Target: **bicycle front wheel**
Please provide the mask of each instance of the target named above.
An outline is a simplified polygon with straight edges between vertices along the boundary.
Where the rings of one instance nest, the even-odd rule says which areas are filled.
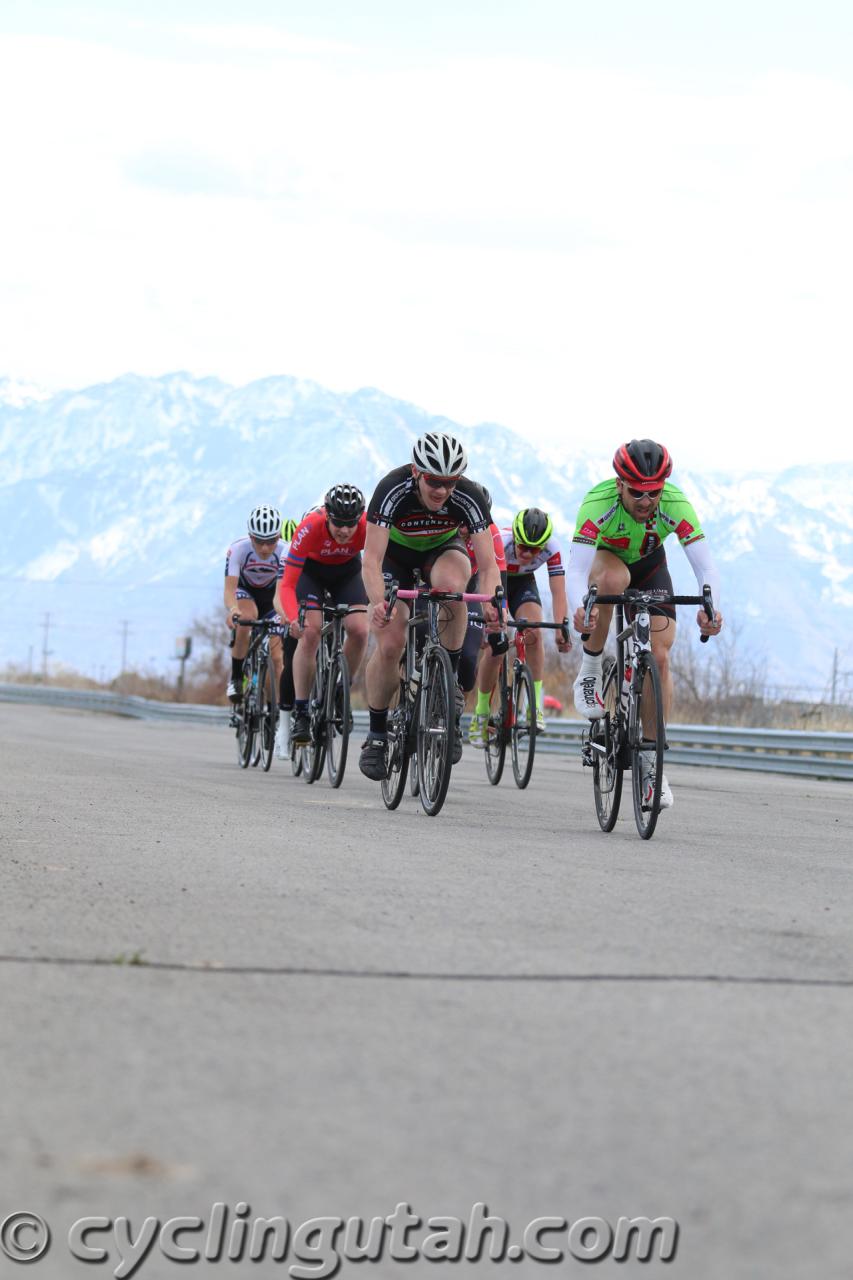
[[[619,713],[620,674],[617,665],[611,657],[604,660],[603,683],[603,699],[606,710],[602,718],[590,722],[588,743],[592,754],[593,783],[596,812],[600,828],[607,833],[613,831],[618,815],[622,792],[623,772],[620,760],[620,749],[624,722]]]
[[[507,678],[507,660],[505,656],[499,672],[498,682],[492,696],[484,750],[486,771],[490,783],[495,786],[500,782],[504,769],[508,735],[509,705],[509,694]]]
[[[449,656],[441,646],[433,646],[427,651],[423,660],[417,738],[418,772],[421,804],[428,816],[435,816],[441,809],[445,800],[450,779],[453,739],[455,728],[455,681]]]
[[[406,696],[405,683],[401,681],[393,701],[389,707],[387,723],[386,776],[381,782],[381,790],[384,803],[390,811],[398,807],[404,794],[410,755],[408,723],[410,705]]]
[[[322,772],[325,759],[325,738],[326,732],[325,709],[325,680],[318,660],[309,703],[311,742],[303,748],[303,779],[309,786],[317,780]]]
[[[631,718],[631,754],[634,812],[638,832],[643,839],[649,839],[655,830],[660,810],[665,732],[661,682],[657,663],[652,653],[643,652],[638,661],[636,675],[636,695]]]
[[[344,776],[348,752],[350,708],[350,675],[346,657],[341,651],[332,661],[328,675],[325,724],[327,768],[330,785],[334,788],[340,787]]]
[[[258,697],[259,717],[258,738],[262,766],[265,773],[270,770],[274,754],[276,733],[278,725],[278,700],[276,694],[274,672],[271,661],[264,659],[259,669]]]
[[[530,780],[534,759],[536,739],[536,708],[534,683],[529,667],[524,663],[516,668],[513,681],[513,710],[511,731],[512,761],[514,775],[517,786],[521,789],[526,788]]]
[[[239,708],[239,719],[237,731],[237,759],[241,768],[246,769],[252,760],[254,741],[254,722],[253,718],[255,697],[252,686],[253,673],[251,660],[247,660],[244,665],[243,676],[243,698]]]

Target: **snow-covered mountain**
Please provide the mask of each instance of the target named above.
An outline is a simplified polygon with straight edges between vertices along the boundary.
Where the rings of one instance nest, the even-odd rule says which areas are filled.
[[[296,518],[336,480],[357,483],[369,494],[383,472],[408,460],[412,440],[427,428],[451,430],[465,440],[470,456],[469,474],[489,486],[498,519],[507,519],[523,504],[548,508],[568,541],[579,500],[590,485],[610,474],[610,447],[595,455],[578,452],[569,439],[561,451],[539,450],[505,427],[489,423],[466,429],[369,388],[342,395],[291,377],[272,377],[240,387],[178,373],[154,379],[128,375],[106,384],[52,394],[0,379],[0,503],[8,555],[2,576],[7,607],[0,628],[0,662],[41,663],[45,614],[50,614],[48,643],[53,659],[88,672],[114,674],[120,662],[122,624],[127,621],[127,664],[164,668],[193,616],[220,600],[225,549],[244,529],[248,511],[259,502],[272,502]],[[725,615],[740,626],[743,651],[765,657],[774,683],[821,686],[827,682],[836,644],[853,660],[849,639],[853,610],[853,466],[832,465],[746,475],[676,473],[676,480],[694,501],[723,572]],[[669,556],[677,587],[692,591],[694,579],[676,546]]]

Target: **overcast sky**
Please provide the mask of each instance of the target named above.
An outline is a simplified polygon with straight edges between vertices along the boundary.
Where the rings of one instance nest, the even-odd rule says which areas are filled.
[[[466,423],[497,420],[534,439],[610,446],[634,434],[658,437],[683,463],[732,467],[853,458],[850,369],[853,334],[853,6],[848,4],[607,0],[416,0],[305,0],[93,1],[88,4],[31,4],[0,16],[0,173],[0,373],[54,388],[181,369],[238,382],[280,373],[309,378],[340,391],[370,385]]]

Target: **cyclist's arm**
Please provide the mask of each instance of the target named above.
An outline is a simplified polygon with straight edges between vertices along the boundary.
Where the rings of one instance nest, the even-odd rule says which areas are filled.
[[[579,543],[572,543],[569,554],[566,583],[570,615],[574,617],[579,609],[583,610],[583,600],[588,590],[590,573],[596,550],[595,546]],[[579,631],[582,629],[575,620],[575,629]]]
[[[552,601],[553,621],[561,623],[568,614],[568,607],[566,585],[566,578],[564,574],[549,576],[549,583]]]
[[[226,576],[224,590],[224,603],[226,611],[229,617],[234,613],[238,611],[238,602],[236,594],[239,582],[238,576]]]
[[[290,622],[296,621],[298,615],[299,607],[295,589],[302,571],[302,567],[286,562],[282,576],[277,585],[274,604],[277,612]]]
[[[703,586],[707,584],[711,589],[715,613],[719,611],[720,605],[720,580],[718,571],[705,538],[701,538],[684,546],[684,550],[695,576],[700,593]]]
[[[492,595],[501,584],[500,573],[496,561],[494,541],[491,529],[487,527],[479,532],[471,534],[470,541],[474,551],[480,575],[480,589],[482,593]]]
[[[368,522],[366,531],[362,570],[362,579],[371,605],[377,605],[385,601],[385,583],[382,567],[390,535],[389,529]]]

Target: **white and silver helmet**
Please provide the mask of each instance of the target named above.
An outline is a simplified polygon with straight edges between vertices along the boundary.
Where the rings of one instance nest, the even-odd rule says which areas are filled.
[[[428,432],[416,440],[412,452],[412,462],[419,471],[432,475],[446,477],[462,476],[467,467],[467,453],[462,444],[453,436],[437,432]]]
[[[280,537],[282,521],[280,512],[272,506],[262,505],[252,511],[248,521],[248,531],[249,535],[262,540],[267,540]]]

